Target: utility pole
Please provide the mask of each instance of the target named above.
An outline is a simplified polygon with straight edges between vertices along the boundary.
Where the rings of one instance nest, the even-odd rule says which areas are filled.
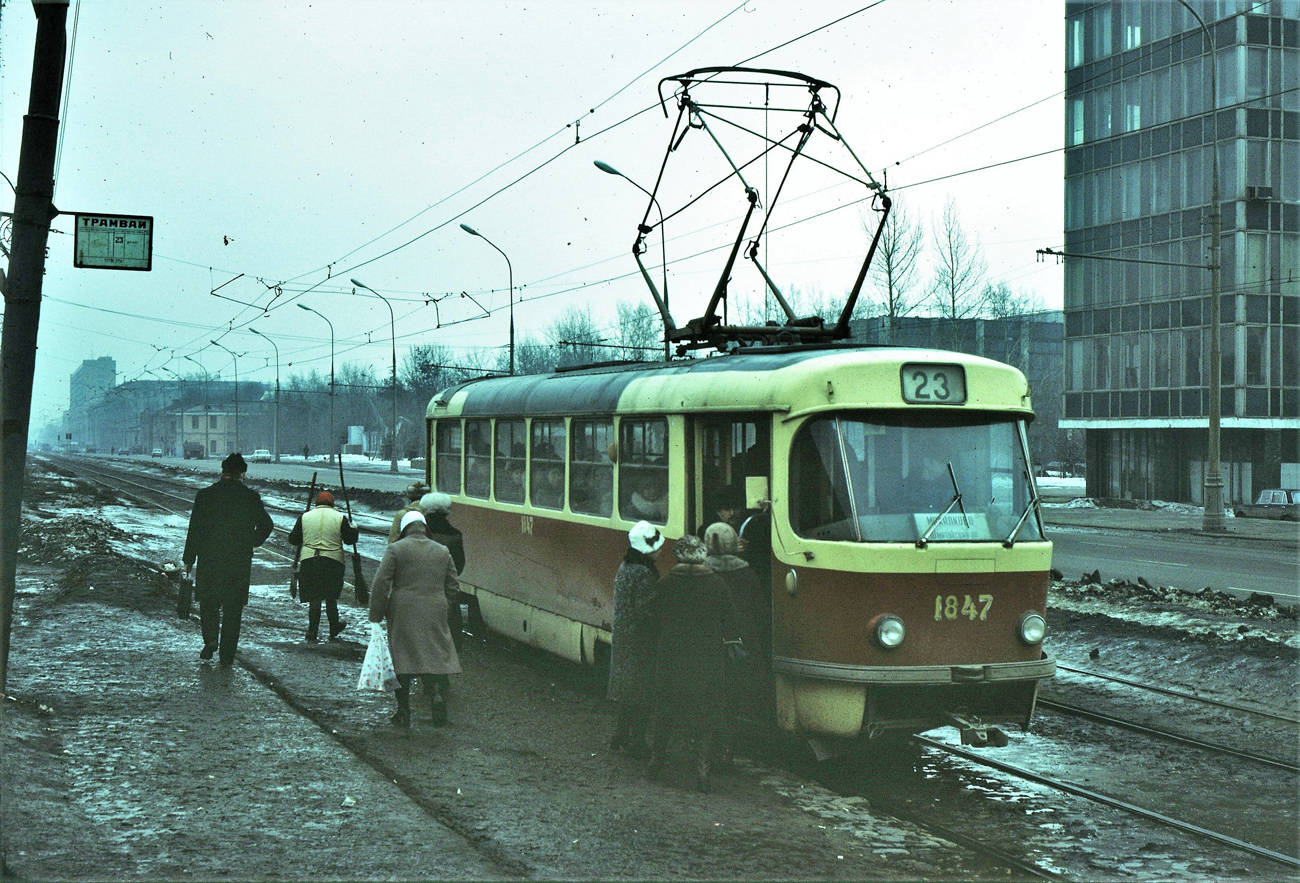
[[[16,571],[26,454],[45,257],[50,222],[58,213],[53,204],[53,177],[59,128],[58,115],[62,92],[66,44],[66,17],[68,0],[32,0],[37,24],[28,112],[25,116],[17,181],[8,277],[4,289],[5,311],[0,350],[0,547],[3,575],[0,602],[0,692],[7,690],[7,670],[16,585]]]

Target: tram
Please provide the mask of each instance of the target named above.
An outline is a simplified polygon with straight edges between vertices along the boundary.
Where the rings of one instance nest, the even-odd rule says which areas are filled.
[[[1033,412],[1027,379],[1014,366],[950,351],[847,345],[853,312],[892,205],[884,186],[848,147],[836,124],[839,90],[826,81],[794,71],[710,66],[663,79],[658,89],[666,117],[669,85],[678,110],[664,160],[719,148],[721,166],[697,159],[687,170],[724,169],[723,179],[677,186],[661,168],[631,250],[663,322],[665,344],[680,356],[711,348],[717,355],[654,363],[596,365],[544,375],[484,378],[443,390],[427,406],[428,472],[433,487],[452,495],[471,561],[464,585],[487,628],[577,662],[600,665],[609,653],[614,578],[634,523],[649,520],[671,539],[696,532],[716,519],[720,500],[743,501],[756,528],[747,554],[765,589],[744,694],[759,698],[750,710],[832,754],[853,743],[952,723],[968,744],[1006,744],[1001,723],[1030,723],[1040,681],[1055,674],[1055,660],[1043,650],[1052,545],[1044,535],[1025,431]],[[798,160],[862,186],[879,222],[838,321],[797,315],[765,263],[770,235],[773,212]],[[666,257],[660,288],[645,261],[650,233],[709,195],[740,199],[739,227],[703,315],[678,326],[668,309]],[[749,264],[785,316],[759,325],[727,324],[728,294]],[[774,194],[762,199],[751,171],[773,156],[786,158]],[[808,244],[770,246],[806,259]],[[773,125],[753,126],[756,113]]]
[[[828,343],[747,348],[713,357],[668,362],[600,365],[550,374],[478,379],[438,392],[427,408],[428,468],[431,485],[452,496],[471,562],[462,584],[483,623],[493,631],[582,664],[602,664],[609,654],[613,581],[633,523],[649,519],[672,540],[712,521],[714,499],[743,489],[745,506],[770,522],[770,559],[757,567],[771,592],[759,663],[766,706],[775,726],[829,745],[954,724],[970,744],[1006,744],[999,724],[1029,725],[1040,680],[1054,675],[1056,661],[1042,649],[1052,545],[1044,536],[1025,431],[1033,413],[1026,377],[1011,365],[954,352]]]

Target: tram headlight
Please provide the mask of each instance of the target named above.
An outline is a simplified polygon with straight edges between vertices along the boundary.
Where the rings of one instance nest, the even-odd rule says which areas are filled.
[[[872,630],[872,638],[879,647],[886,650],[894,650],[904,642],[906,631],[903,621],[899,617],[892,615],[883,615],[876,618]]]
[[[1033,611],[1029,611],[1022,615],[1017,626],[1017,634],[1020,641],[1030,646],[1042,643],[1046,632],[1046,622],[1043,616]]]

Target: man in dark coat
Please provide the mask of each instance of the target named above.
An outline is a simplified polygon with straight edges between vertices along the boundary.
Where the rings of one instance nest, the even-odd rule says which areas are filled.
[[[222,474],[217,482],[199,491],[191,514],[183,557],[183,562],[187,578],[197,559],[195,594],[200,606],[201,626],[204,646],[199,658],[208,660],[218,651],[221,665],[232,665],[238,643],[243,609],[248,600],[253,550],[264,542],[274,527],[258,494],[241,482],[248,468],[241,454],[233,453],[222,462]]]

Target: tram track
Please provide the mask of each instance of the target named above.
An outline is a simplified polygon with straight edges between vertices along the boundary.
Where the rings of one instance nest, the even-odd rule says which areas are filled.
[[[988,756],[923,735],[913,737],[920,744],[964,759],[969,762],[1005,773],[1102,805],[1108,806],[1189,834],[1216,842],[1292,868],[1300,868],[1300,858],[1283,853],[1224,834],[1194,823],[1176,818],[1056,777],[992,758]]]
[[[1058,660],[1057,671],[1085,676],[1153,693],[1169,696],[1219,708],[1292,724],[1300,724],[1300,717],[1289,715],[1249,706],[1218,700],[1186,691],[1148,683],[1114,674],[1079,668],[1064,664]]]

